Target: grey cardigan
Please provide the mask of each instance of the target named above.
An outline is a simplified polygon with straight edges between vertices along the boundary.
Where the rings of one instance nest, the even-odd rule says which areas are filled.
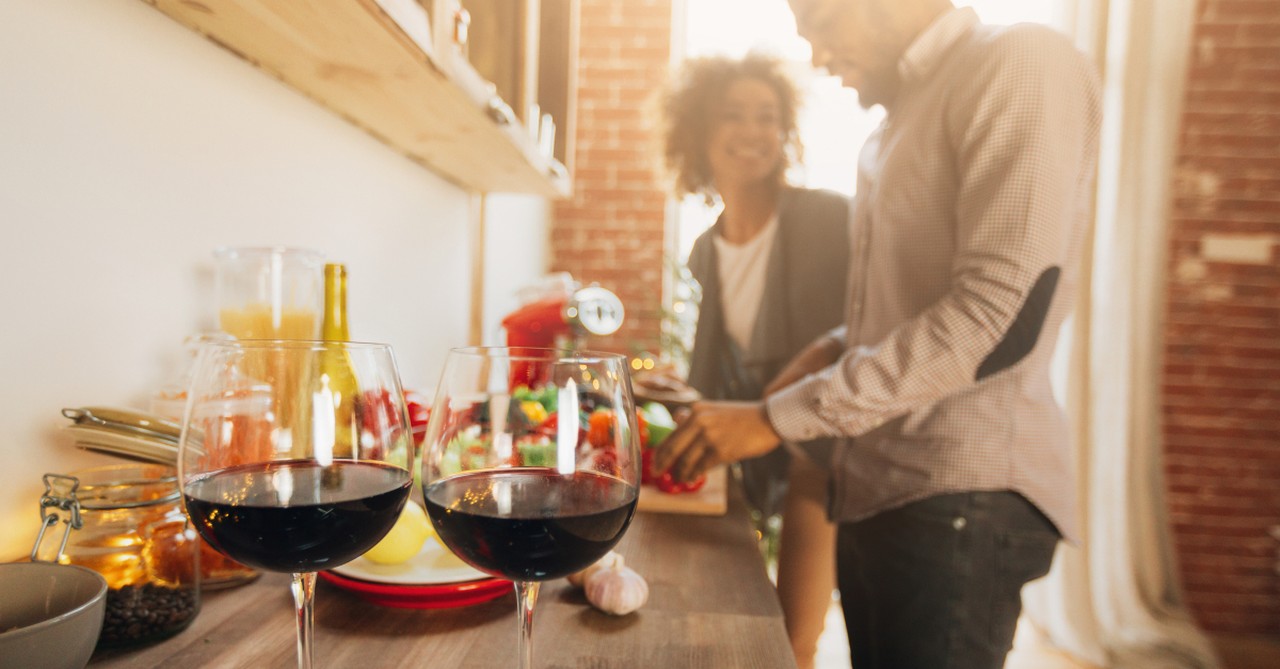
[[[832,191],[788,188],[779,201],[778,228],[768,260],[764,292],[748,350],[741,351],[725,332],[716,250],[713,239],[723,225],[721,219],[695,241],[687,264],[703,291],[691,357],[688,383],[708,399],[760,400],[765,385],[806,345],[843,322],[850,250],[848,198]],[[785,487],[788,453],[781,447],[767,455],[742,463],[740,470],[751,505],[767,516],[779,511]],[[826,465],[831,441],[821,440],[805,445],[814,458]]]

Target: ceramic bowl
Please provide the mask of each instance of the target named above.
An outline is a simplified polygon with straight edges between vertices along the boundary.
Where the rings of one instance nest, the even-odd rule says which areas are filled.
[[[0,564],[0,644],[0,655],[4,665],[29,669],[82,669],[88,662],[95,648],[103,623],[107,585],[101,575],[84,567],[43,562]]]

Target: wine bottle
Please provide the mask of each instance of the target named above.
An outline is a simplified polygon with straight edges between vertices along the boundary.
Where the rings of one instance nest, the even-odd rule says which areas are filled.
[[[328,449],[336,459],[352,457],[358,433],[356,422],[358,384],[348,352],[340,347],[333,347],[320,358],[319,391],[331,395],[334,412],[333,429],[331,436],[320,424],[328,421],[318,421],[314,447],[318,455]],[[350,340],[347,317],[346,267],[342,264],[328,263],[324,268],[325,300],[321,331],[321,338],[327,342],[344,342]]]

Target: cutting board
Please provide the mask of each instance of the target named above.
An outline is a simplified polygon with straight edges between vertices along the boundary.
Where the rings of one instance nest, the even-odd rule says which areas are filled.
[[[717,516],[726,514],[727,508],[727,470],[725,466],[719,466],[707,471],[707,483],[696,492],[672,494],[665,493],[650,485],[641,486],[638,511],[647,512]]]

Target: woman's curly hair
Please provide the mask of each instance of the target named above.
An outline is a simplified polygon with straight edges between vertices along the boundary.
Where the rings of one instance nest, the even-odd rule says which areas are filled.
[[[677,195],[691,194],[702,195],[710,204],[715,194],[706,148],[720,104],[732,83],[744,78],[756,79],[768,85],[777,95],[780,108],[780,123],[783,135],[783,157],[775,176],[780,184],[785,183],[787,168],[801,160],[803,148],[797,131],[797,116],[800,99],[798,88],[787,71],[785,62],[772,55],[753,53],[739,59],[722,56],[706,56],[687,60],[665,90],[660,102],[662,124],[661,128],[663,160]]]

